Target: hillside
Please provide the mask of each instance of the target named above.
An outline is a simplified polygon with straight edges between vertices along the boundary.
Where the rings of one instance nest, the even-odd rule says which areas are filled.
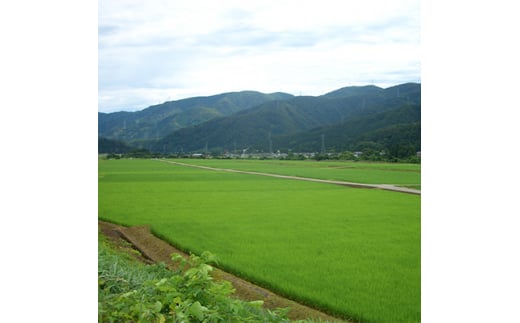
[[[338,149],[354,149],[361,140],[370,141],[374,140],[381,145],[390,145],[392,141],[386,141],[370,133],[390,126],[420,122],[420,84],[408,83],[386,89],[377,88],[373,86],[344,88],[318,97],[301,96],[285,100],[270,101],[253,108],[236,113],[226,117],[219,117],[198,125],[177,130],[149,147],[154,151],[177,152],[202,151],[206,150],[220,152],[247,149],[266,152],[279,150],[308,151],[319,151],[321,144],[321,135],[327,133],[327,147]],[[406,129],[401,127],[386,132],[398,131]],[[420,130],[419,137],[412,140],[420,142]]]
[[[156,140],[178,129],[196,125],[215,118],[229,115],[258,105],[268,101],[292,98],[292,95],[284,93],[276,93],[268,94],[252,91],[243,91],[241,92],[233,92],[204,97],[196,97],[175,101],[171,101],[149,107],[141,111],[131,112],[98,113],[98,136],[110,139],[115,139],[132,145],[141,146],[147,142]]]
[[[98,140],[98,154],[108,153],[109,154],[123,154],[128,153],[136,149],[135,148],[129,146],[125,143],[120,141],[108,139],[107,138],[99,137]]]
[[[322,137],[326,151],[361,151],[367,148],[379,150],[389,149],[397,145],[412,145],[414,152],[420,151],[420,126],[421,116],[420,105],[408,103],[396,109],[379,113],[355,117],[333,125],[316,128],[305,132],[273,138],[273,145],[282,151],[290,149],[294,151],[320,152],[322,148]]]

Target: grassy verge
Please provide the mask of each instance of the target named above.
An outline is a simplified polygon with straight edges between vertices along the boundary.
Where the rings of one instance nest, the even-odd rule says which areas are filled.
[[[262,309],[262,301],[246,302],[229,297],[233,291],[230,283],[226,281],[214,281],[210,274],[213,268],[207,263],[212,261],[212,256],[205,252],[201,257],[193,256],[186,262],[180,256],[174,257],[179,260],[180,265],[178,271],[170,271],[163,265],[144,265],[128,255],[129,248],[124,248],[124,252],[118,251],[100,234],[98,253],[98,316],[99,322],[234,322],[291,322],[286,318],[284,310],[272,311]]]

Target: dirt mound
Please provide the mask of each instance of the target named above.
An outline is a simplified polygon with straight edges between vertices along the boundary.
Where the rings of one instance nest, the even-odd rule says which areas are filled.
[[[173,264],[170,257],[171,253],[178,253],[187,258],[188,255],[153,235],[148,226],[143,226],[125,227],[102,221],[98,221],[99,227],[102,234],[114,241],[123,239],[129,242],[142,254],[141,261],[149,263],[153,262],[157,263],[162,262],[168,266],[173,268]],[[319,319],[332,322],[344,322],[344,321],[277,295],[268,290],[253,284],[219,269],[215,267],[214,274],[215,279],[223,279],[231,282],[236,291],[235,296],[246,301],[263,300],[265,307],[270,309],[279,308],[291,308],[288,317],[293,320],[310,319]]]

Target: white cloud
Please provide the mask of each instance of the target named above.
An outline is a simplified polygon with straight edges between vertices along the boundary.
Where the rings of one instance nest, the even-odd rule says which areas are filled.
[[[134,107],[134,109],[127,109],[124,111],[129,111],[134,110],[139,107],[147,107],[151,105],[162,103],[166,101],[173,100],[173,94],[182,95],[189,92],[180,91],[175,88],[149,88],[133,87],[122,89],[106,90],[99,93],[98,99],[100,106],[104,107],[103,111],[100,108],[99,112],[114,112],[121,111],[121,107]]]
[[[419,0],[313,1],[272,0],[254,1],[169,1],[165,0],[135,1],[103,0],[99,4],[99,111],[141,109],[159,102],[193,96],[248,89],[266,92],[283,91],[295,94],[318,95],[346,85],[375,83],[381,87],[420,79],[419,35]]]

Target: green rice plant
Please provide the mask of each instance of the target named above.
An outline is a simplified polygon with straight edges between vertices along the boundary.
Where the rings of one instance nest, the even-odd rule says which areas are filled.
[[[219,168],[240,170],[285,175],[331,180],[338,180],[358,183],[373,184],[389,184],[401,186],[420,187],[420,164],[405,164],[377,163],[345,161],[309,161],[257,160],[236,160],[214,159],[180,159],[173,161],[195,165],[207,166]]]
[[[420,322],[420,228],[420,196],[380,190],[351,188],[333,185],[198,169],[150,160],[107,160],[99,162],[99,218],[126,225],[149,224],[154,233],[180,248],[198,254],[208,250],[218,255],[220,267],[298,301],[345,317],[367,322]]]

